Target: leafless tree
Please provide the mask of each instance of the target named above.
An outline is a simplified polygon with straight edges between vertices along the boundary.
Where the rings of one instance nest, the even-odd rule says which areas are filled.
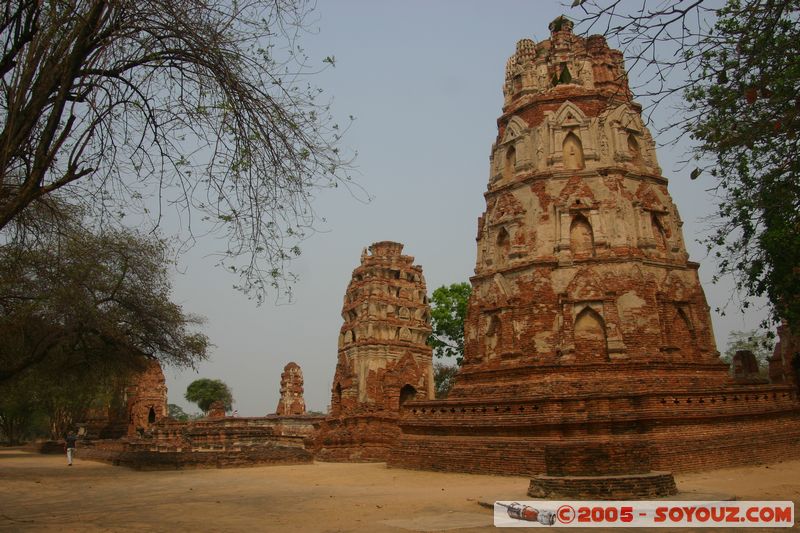
[[[700,80],[702,54],[715,44],[707,39],[714,24],[718,3],[710,0],[641,0],[636,2],[619,0],[575,0],[572,5],[576,8],[576,30],[587,34],[598,33],[607,37],[613,46],[623,51],[634,94],[643,100],[648,120],[656,109],[681,103],[684,92]],[[670,123],[660,124],[658,130],[662,132],[670,130],[677,135],[689,117],[672,114]]]
[[[22,221],[27,210],[58,190],[63,198],[90,206],[106,223],[136,213],[158,226],[165,208],[176,208],[189,238],[208,231],[223,239],[222,263],[241,277],[241,288],[262,298],[266,290],[286,288],[285,261],[300,252],[296,245],[315,220],[310,201],[314,188],[351,184],[347,173],[350,161],[337,147],[341,131],[331,118],[328,104],[319,102],[321,91],[308,82],[313,70],[296,40],[307,28],[312,5],[303,0],[9,0],[0,15],[0,230]]]
[[[748,308],[755,298],[766,298],[771,316],[761,324],[766,327],[770,321],[786,320],[795,333],[800,329],[800,136],[800,0],[640,0],[631,11],[632,2],[617,0],[575,0],[572,5],[585,14],[578,25],[588,32],[602,32],[624,50],[629,67],[636,72],[630,78],[643,80],[633,91],[646,100],[651,111],[670,101],[679,105],[680,112],[672,113],[662,129],[691,140],[692,160],[697,164],[691,175],[692,180],[703,174],[712,179],[710,190],[718,202],[716,211],[707,220],[711,234],[703,241],[716,259],[719,275],[731,275],[742,297],[742,308]]]

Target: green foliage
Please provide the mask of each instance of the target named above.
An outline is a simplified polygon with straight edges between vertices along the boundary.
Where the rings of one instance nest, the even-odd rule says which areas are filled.
[[[784,317],[793,326],[800,323],[800,163],[800,11],[800,0],[729,0],[718,12],[715,27],[706,38],[697,81],[685,94],[694,118],[685,128],[699,143],[697,156],[713,161],[708,172],[717,180],[716,192],[719,198],[715,230],[706,243],[719,260],[720,274],[733,274],[738,288],[747,298],[766,297],[770,304],[774,322]]]
[[[76,423],[85,420],[90,408],[97,407],[103,409],[121,401],[124,388],[131,371],[140,369],[139,365],[122,366],[116,361],[89,361],[76,358],[72,352],[51,354],[46,364],[36,365],[0,384],[0,429],[11,443],[32,436],[46,436],[55,440],[62,438],[70,430],[74,430]]]
[[[35,414],[37,406],[35,397],[31,394],[27,383],[17,379],[17,382],[0,384],[0,433],[8,444],[12,446],[18,445],[22,441]]]
[[[168,416],[173,419],[180,421],[189,421],[190,417],[179,405],[170,403],[168,406]]]
[[[431,300],[431,318],[432,332],[427,341],[428,345],[432,347],[436,357],[455,357],[458,365],[462,363],[464,351],[464,324],[466,316],[468,300],[471,294],[471,284],[463,282],[439,287],[434,291]]]
[[[459,365],[448,365],[438,362],[434,364],[434,375],[435,395],[437,399],[443,399],[447,397],[454,384],[459,369]]]
[[[200,409],[206,414],[214,402],[222,402],[225,406],[226,411],[231,411],[233,400],[231,389],[221,380],[215,379],[202,378],[192,382],[187,388],[185,395],[186,400],[197,404]]]
[[[90,232],[74,219],[68,219],[54,232],[39,233],[31,243],[20,237],[0,247],[0,364],[0,383],[43,364],[49,372],[57,373],[63,368],[79,368],[125,369],[137,364],[144,358],[155,358],[167,364],[189,366],[205,358],[209,339],[189,329],[203,323],[201,318],[186,314],[180,306],[170,301],[171,292],[166,248],[162,242],[152,237],[126,231]]]
[[[737,350],[747,350],[752,352],[755,356],[761,368],[764,369],[768,366],[767,360],[772,354],[772,339],[769,334],[761,333],[755,329],[750,331],[731,331],[729,334],[727,347],[721,358],[725,362],[730,364]]]

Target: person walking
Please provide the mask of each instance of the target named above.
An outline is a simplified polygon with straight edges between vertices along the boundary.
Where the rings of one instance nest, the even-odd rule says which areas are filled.
[[[73,431],[70,431],[68,435],[65,438],[65,446],[67,457],[68,466],[72,466],[73,462],[73,455],[76,449],[76,445],[77,437]]]

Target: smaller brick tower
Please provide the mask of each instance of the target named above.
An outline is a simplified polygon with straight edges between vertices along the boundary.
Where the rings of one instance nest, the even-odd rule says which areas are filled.
[[[145,369],[135,377],[133,383],[126,390],[128,418],[128,435],[133,436],[142,431],[147,429],[161,419],[167,417],[167,389],[163,372],[159,363],[153,359],[146,363]]]
[[[280,396],[276,412],[276,414],[285,416],[300,415],[305,414],[306,408],[303,395],[304,391],[303,384],[303,374],[299,365],[293,362],[289,362],[285,367],[281,375]]]
[[[415,258],[402,254],[403,244],[384,241],[375,243],[362,253],[360,266],[355,269],[345,295],[342,313],[343,320],[338,343],[338,360],[332,387],[331,413],[319,434],[318,444],[320,456],[328,460],[383,460],[398,431],[397,418],[401,405],[408,400],[433,399],[432,349],[425,343],[431,331],[427,291],[421,267],[413,264]]]

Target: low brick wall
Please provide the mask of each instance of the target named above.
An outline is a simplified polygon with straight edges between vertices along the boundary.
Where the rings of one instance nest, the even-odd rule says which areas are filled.
[[[313,455],[306,447],[306,441],[312,437],[316,426],[324,417],[315,415],[273,416],[268,417],[207,419],[185,422],[166,420],[160,421],[142,436],[115,440],[79,440],[75,458],[99,461],[140,470],[156,470],[192,468],[225,468],[285,464],[305,464],[313,462]],[[42,453],[63,453],[63,443],[54,442],[37,445]]]
[[[399,441],[388,457],[388,465],[403,468],[488,474],[535,476],[544,474],[611,473],[592,470],[597,463],[620,464],[619,474],[641,472],[643,468],[679,472],[695,471],[783,460],[800,456],[800,404],[793,386],[763,385],[699,390],[695,391],[573,396],[409,402],[401,415]],[[638,452],[626,457],[625,448],[636,450],[636,445],[647,446],[650,458],[649,464],[635,465],[644,460]],[[599,443],[613,443],[611,448],[588,451]],[[552,447],[548,459],[547,446],[572,446],[558,450]]]
[[[638,442],[620,441],[588,444],[584,443],[559,443],[545,446],[545,459],[547,476],[597,476],[639,474],[645,474],[651,470],[650,448],[644,443]]]
[[[534,476],[530,483],[528,495],[534,498],[602,499],[606,500],[633,499],[646,499],[670,496],[678,492],[673,476],[667,472],[650,472],[643,474],[636,474],[620,476]]]
[[[140,470],[175,470],[193,468],[228,468],[271,465],[306,464],[314,462],[310,452],[301,448],[268,445],[234,451],[208,452],[183,451],[179,452],[159,452],[131,449],[120,451],[90,447],[85,447],[78,450],[76,457],[80,459],[93,460]]]
[[[363,414],[357,415],[329,418],[320,424],[313,442],[315,458],[322,461],[339,462],[383,462],[388,460],[391,453],[397,443],[400,432],[397,422],[397,415],[389,414]]]

